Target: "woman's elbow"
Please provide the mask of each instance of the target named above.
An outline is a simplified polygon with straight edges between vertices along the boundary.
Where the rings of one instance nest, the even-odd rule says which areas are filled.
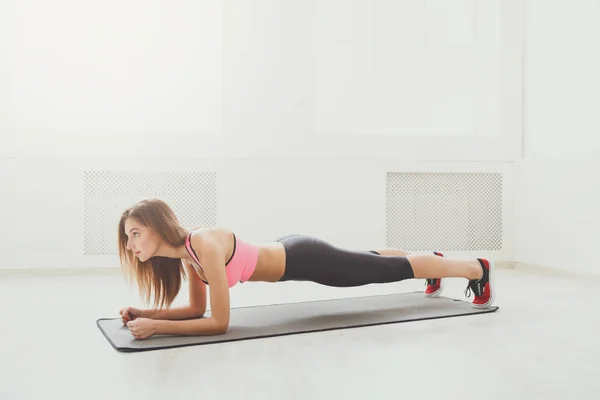
[[[219,321],[215,320],[214,323],[214,332],[217,334],[224,334],[227,332],[228,328],[228,321]]]
[[[221,335],[226,334],[228,329],[226,325],[225,327],[221,327],[216,330],[215,334],[217,335]]]
[[[204,316],[206,312],[206,308],[195,307],[191,307],[192,311],[192,318],[201,318]]]

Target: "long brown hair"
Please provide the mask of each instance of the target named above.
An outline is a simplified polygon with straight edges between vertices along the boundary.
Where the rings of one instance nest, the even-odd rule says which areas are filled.
[[[134,256],[133,252],[127,249],[127,236],[125,232],[125,223],[128,218],[133,218],[139,223],[151,229],[167,244],[174,247],[184,245],[188,231],[181,226],[174,212],[164,201],[157,199],[148,199],[141,201],[124,211],[120,219],[118,233],[119,255],[125,276],[131,282],[132,276],[137,283],[140,294],[143,299],[148,305],[153,294],[154,300],[153,304],[155,308],[165,306],[169,307],[179,292],[183,278],[187,278],[181,260],[173,258],[155,256],[143,262]]]

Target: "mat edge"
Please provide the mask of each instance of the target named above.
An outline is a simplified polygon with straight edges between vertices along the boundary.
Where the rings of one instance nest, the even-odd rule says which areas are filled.
[[[117,317],[114,318],[104,317],[96,319],[96,325],[115,350],[128,353],[135,352],[153,351],[176,348],[233,342],[240,341],[261,339],[311,333],[324,332],[337,330],[361,328],[375,326],[395,324],[409,322],[430,320],[493,313],[501,308],[496,305],[483,308],[473,307],[473,312],[449,315],[401,320],[346,326],[302,331],[298,331],[233,339],[227,339],[212,341],[204,343],[191,343],[176,345],[163,346],[148,348],[121,347],[116,345],[108,336],[100,324],[101,321],[111,321],[121,319]],[[394,296],[398,295],[424,293],[424,291],[414,291],[410,292],[378,295],[361,296],[346,298],[325,299],[305,301],[292,303],[282,303],[241,307],[232,307],[232,309],[241,309],[292,304],[305,304],[318,302],[353,299]],[[470,304],[472,303],[463,300],[445,296],[439,296],[439,298]]]
[[[409,319],[397,321],[393,321],[347,326],[336,327],[330,328],[282,333],[232,339],[226,339],[213,341],[202,343],[190,343],[178,345],[162,346],[147,348],[118,347],[113,344],[114,348],[121,352],[131,353],[179,348],[195,346],[199,346],[241,341],[263,339],[275,337],[281,337],[294,335],[315,333],[349,329],[354,329],[368,327],[396,324],[410,322],[421,321],[468,316],[491,313],[496,311],[500,308],[497,305],[489,308],[483,309],[473,313],[467,313],[432,317]]]

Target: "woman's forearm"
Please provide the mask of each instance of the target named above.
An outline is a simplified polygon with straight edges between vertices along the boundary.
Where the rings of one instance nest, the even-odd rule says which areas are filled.
[[[226,333],[227,327],[220,324],[212,318],[202,318],[202,319],[182,321],[166,320],[156,320],[156,334],[173,335],[216,335]]]
[[[151,309],[143,310],[141,317],[148,318],[164,320],[179,320],[197,318],[204,316],[204,311],[193,308],[190,306],[182,306],[178,307],[174,307],[162,309]]]

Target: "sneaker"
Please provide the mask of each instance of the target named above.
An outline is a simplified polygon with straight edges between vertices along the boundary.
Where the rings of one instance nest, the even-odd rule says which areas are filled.
[[[483,276],[479,279],[469,281],[467,288],[465,292],[466,297],[470,297],[472,292],[474,295],[474,299],[471,306],[478,308],[485,308],[493,303],[495,293],[492,285],[493,265],[492,263],[485,259],[477,259],[483,270]]]
[[[426,283],[425,296],[430,297],[439,297],[443,289],[443,284],[441,278],[432,278],[430,279],[426,279]],[[434,254],[443,258],[443,254],[439,252],[434,252]]]

